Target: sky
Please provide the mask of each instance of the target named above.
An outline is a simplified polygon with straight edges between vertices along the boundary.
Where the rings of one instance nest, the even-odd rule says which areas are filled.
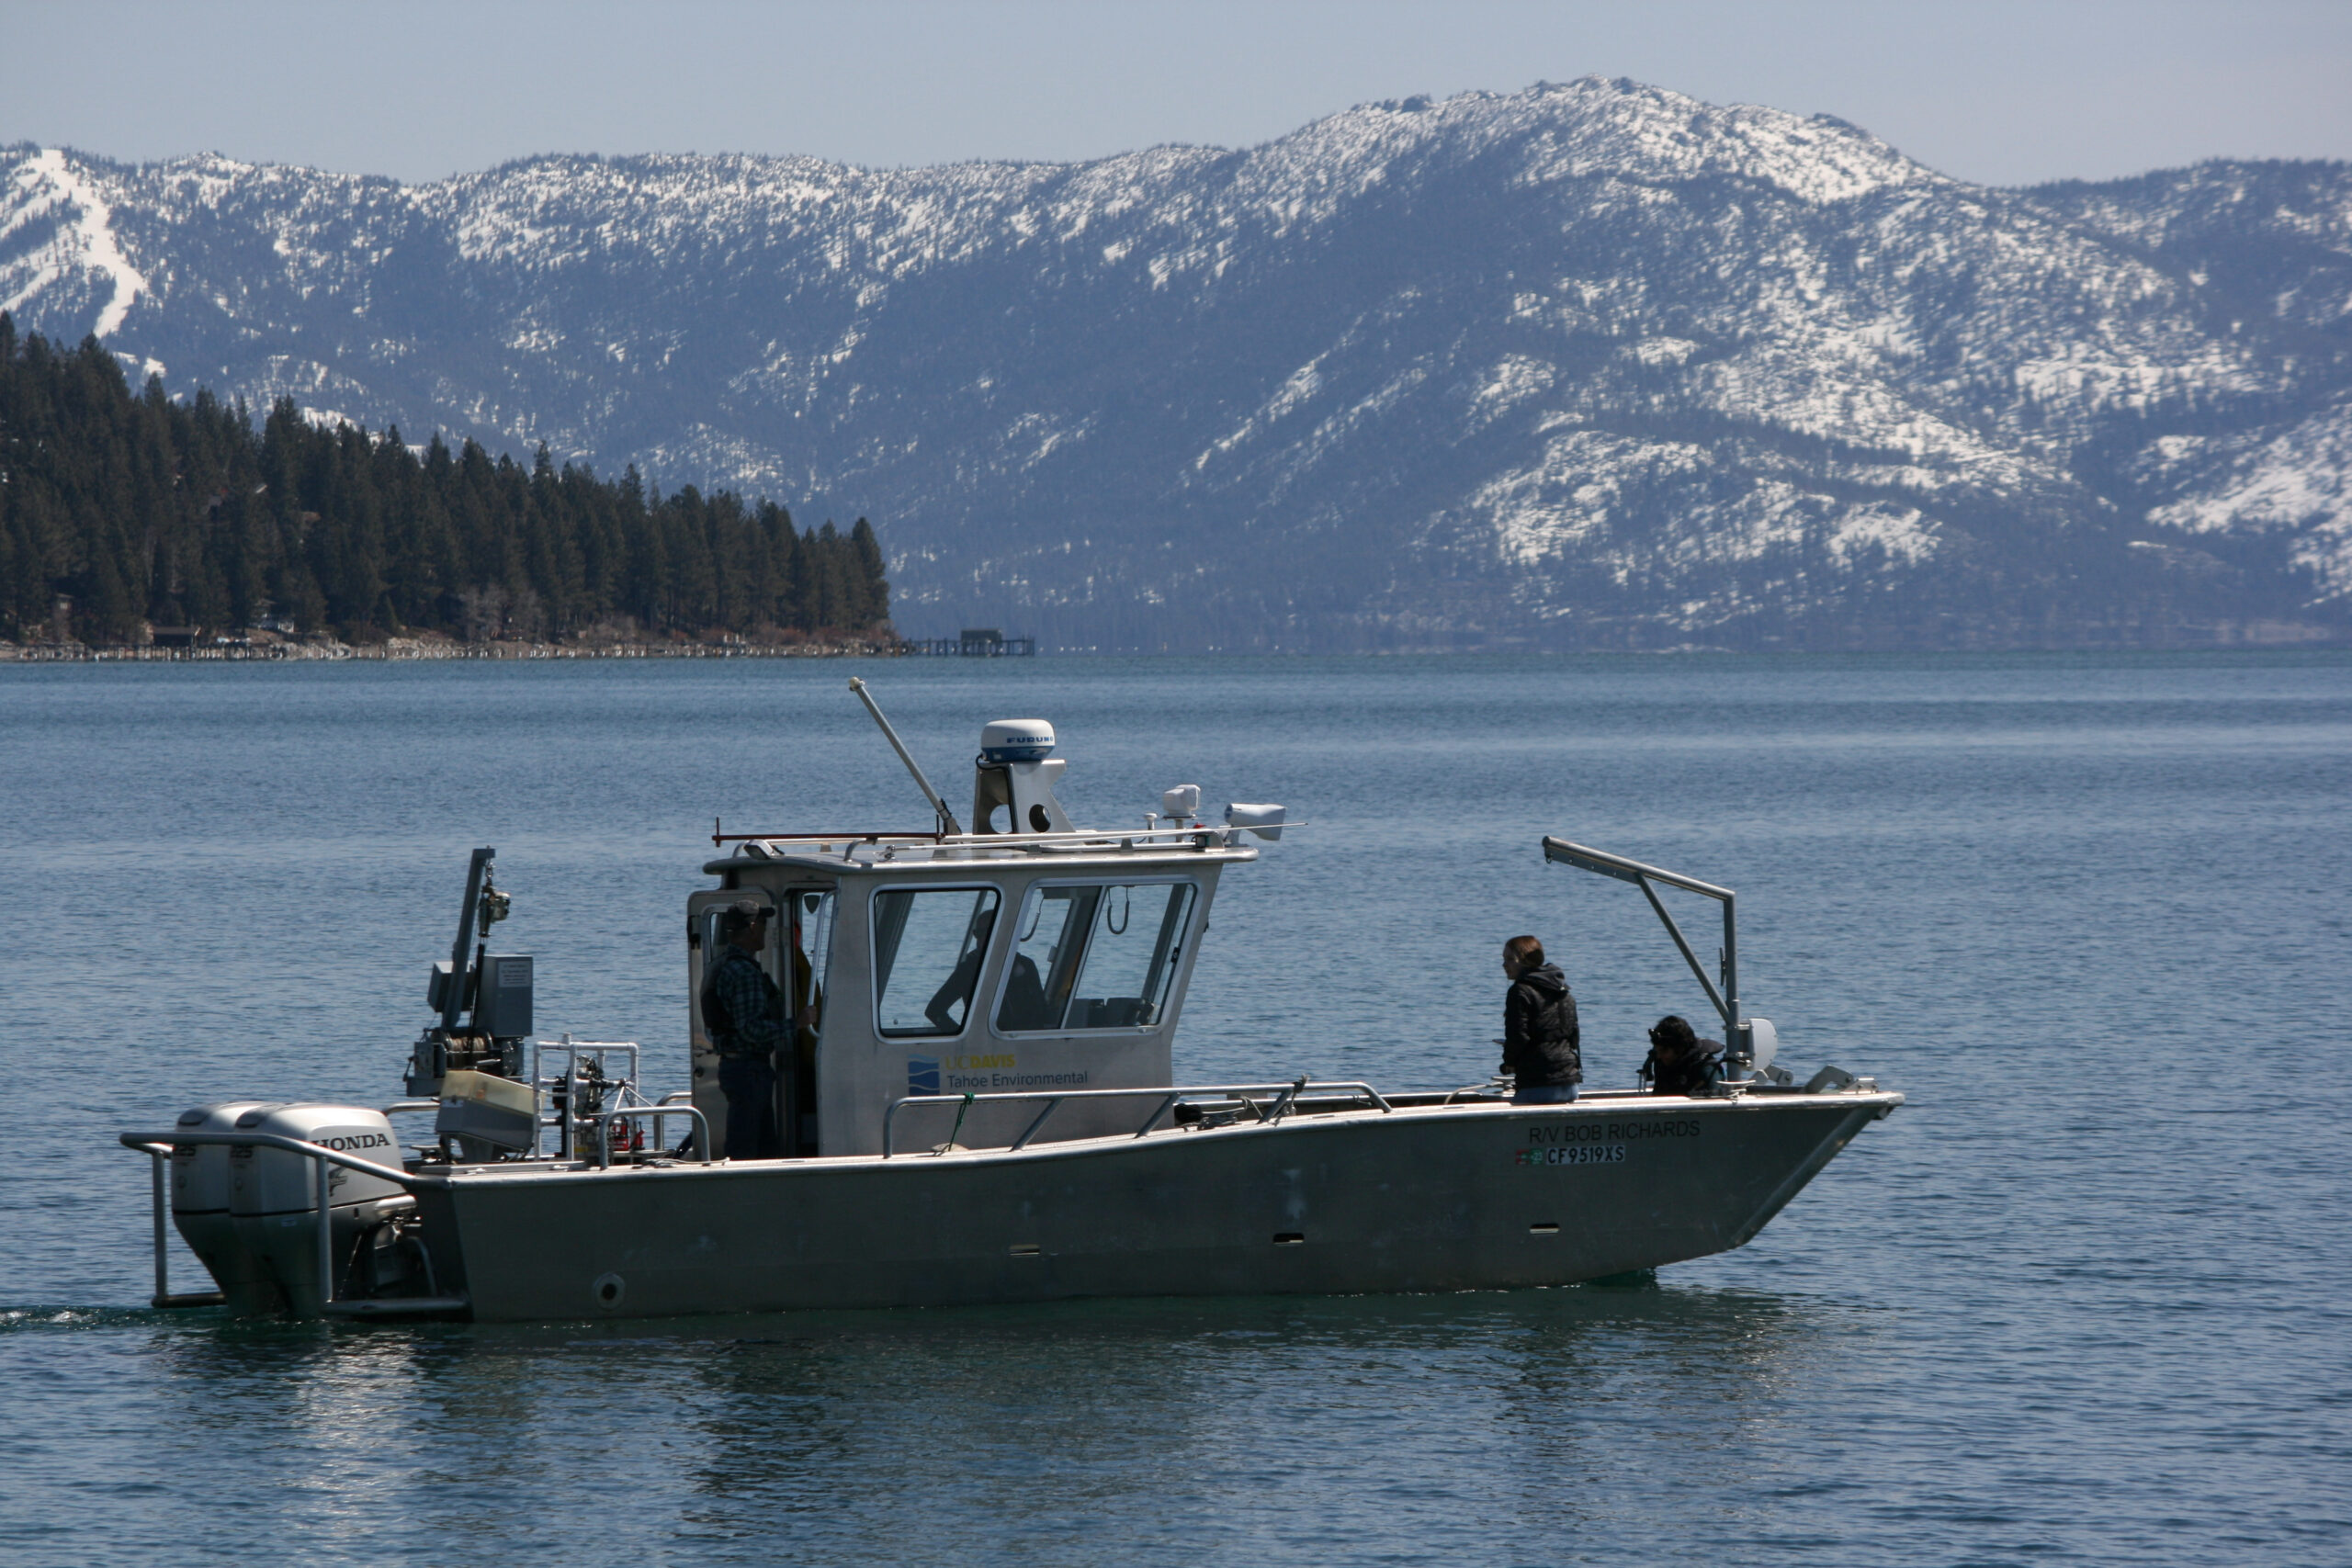
[[[137,162],[201,152],[424,182],[537,152],[721,152],[808,155],[876,167],[985,159],[1082,160],[1167,142],[1250,146],[1357,103],[1600,75],[1630,77],[1704,98],[1838,115],[1952,176],[1994,185],[2119,176],[2215,156],[2352,158],[2352,0],[1992,0],[1937,5],[1919,0],[1619,0],[1612,4],[1511,0],[1273,0],[1129,4],[1117,0],[664,1],[407,0],[396,6],[102,0],[0,0],[11,64],[0,94],[0,136]]]

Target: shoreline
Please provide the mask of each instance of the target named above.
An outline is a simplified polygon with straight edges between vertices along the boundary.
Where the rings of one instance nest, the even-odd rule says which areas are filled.
[[[93,662],[195,663],[300,660],[353,660],[398,661],[695,659],[883,658],[910,656],[907,645],[897,640],[867,639],[784,644],[675,644],[655,643],[589,645],[507,642],[470,644],[395,638],[382,644],[296,643],[180,648],[137,646],[95,648],[82,644],[0,645],[0,663],[86,663]]]

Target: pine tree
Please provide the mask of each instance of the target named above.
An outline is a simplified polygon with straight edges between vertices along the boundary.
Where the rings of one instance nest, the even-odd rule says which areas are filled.
[[[888,583],[885,575],[886,564],[876,536],[868,520],[861,515],[853,527],[850,542],[856,569],[857,594],[855,624],[862,627],[884,625],[889,618]]]

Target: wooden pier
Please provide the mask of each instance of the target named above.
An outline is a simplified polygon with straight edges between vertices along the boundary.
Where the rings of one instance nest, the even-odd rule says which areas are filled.
[[[964,628],[957,637],[907,640],[901,645],[907,652],[920,656],[984,658],[1035,656],[1035,638],[1028,637],[1007,637],[997,627]]]

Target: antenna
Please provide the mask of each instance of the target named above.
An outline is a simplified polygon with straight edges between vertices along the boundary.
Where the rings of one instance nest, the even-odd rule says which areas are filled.
[[[962,830],[951,810],[923,773],[860,678],[853,676],[849,681],[850,689],[862,701],[934,810],[943,835],[960,835]]]

